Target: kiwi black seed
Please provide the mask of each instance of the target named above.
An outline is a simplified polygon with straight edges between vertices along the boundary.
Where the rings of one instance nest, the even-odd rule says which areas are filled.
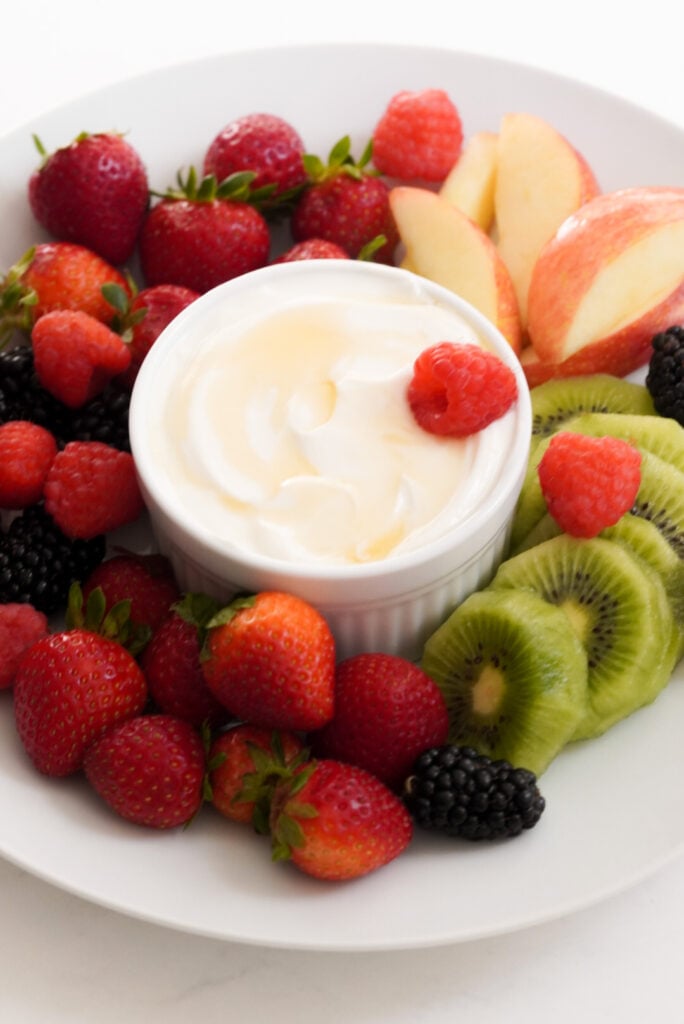
[[[682,631],[682,643],[684,643],[684,560],[680,559],[675,549],[652,522],[633,514],[626,514],[621,517],[616,524],[601,531],[599,536],[625,545],[654,569],[660,576],[671,604],[675,620]],[[512,557],[564,532],[550,514],[546,513],[511,553]]]
[[[677,554],[680,559],[684,560],[684,474],[667,462],[650,452],[642,452],[641,473],[641,484],[632,510],[633,514],[653,523]]]
[[[641,559],[649,564],[660,577],[669,601],[679,636],[677,660],[684,654],[684,562],[653,523],[634,515],[624,515],[614,526],[604,529],[600,536],[626,546]]]
[[[422,662],[423,669],[435,680],[445,696],[450,718],[449,743],[470,747],[495,759],[504,759],[539,775],[573,736],[587,712],[587,662],[584,649],[564,612],[533,593],[486,589],[468,597],[426,642]]]
[[[655,415],[652,398],[645,386],[606,374],[598,374],[551,380],[531,389],[532,417],[532,440],[534,445],[538,439],[546,437],[565,426],[567,420],[584,413],[631,413],[637,415]]]
[[[615,723],[655,698],[668,681],[679,653],[679,634],[661,577],[645,562],[624,545],[602,538],[583,540],[561,534],[507,560],[499,569],[491,585],[493,589],[529,590],[564,611],[585,648],[588,667],[589,709],[575,731],[575,739],[599,735]]]

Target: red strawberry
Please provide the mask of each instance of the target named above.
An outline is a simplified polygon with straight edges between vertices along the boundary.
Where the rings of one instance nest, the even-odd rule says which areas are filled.
[[[130,350],[119,334],[89,314],[74,310],[57,310],[44,314],[35,324],[31,336],[35,370],[40,384],[56,398],[71,408],[78,408],[101,393],[112,378],[126,370],[131,360]]]
[[[143,673],[132,654],[116,640],[85,629],[75,628],[54,633],[37,641],[22,658],[15,677],[13,689],[16,726],[22,743],[38,770],[47,775],[65,776],[80,770],[87,747],[111,726],[142,711],[147,699],[147,689]]]
[[[237,172],[249,171],[254,173],[253,188],[272,188],[270,200],[288,196],[303,186],[306,180],[303,158],[305,150],[304,143],[292,125],[276,115],[265,113],[253,113],[233,120],[222,129],[212,141],[205,155],[203,169],[204,175],[212,175],[220,182]]]
[[[269,256],[270,234],[265,219],[247,200],[250,175],[239,175],[237,179],[218,184],[213,176],[205,177],[198,186],[192,169],[185,181],[179,180],[180,189],[167,191],[147,215],[141,233],[139,245],[142,270],[147,285],[174,284],[202,293],[241,274],[265,265]]]
[[[384,181],[366,169],[372,150],[368,147],[358,162],[350,155],[350,137],[344,137],[331,149],[327,166],[316,156],[306,155],[305,161],[310,183],[298,201],[291,217],[292,236],[296,242],[314,238],[324,239],[339,245],[353,258],[357,258],[365,247],[379,236],[384,236],[385,244],[375,252],[375,258],[380,262],[391,263],[394,250],[398,241],[398,233],[389,203],[389,191]]]
[[[418,666],[400,657],[382,653],[365,653],[346,659],[337,665],[335,683],[335,713],[331,722],[310,738],[314,755],[350,762],[371,772],[391,787],[397,788],[403,784],[416,758],[423,750],[446,742],[449,726],[449,719],[445,700],[439,688]]]
[[[347,880],[364,875],[385,865],[395,858],[407,847],[413,832],[410,816],[399,797],[373,775],[357,766],[331,760],[319,760],[303,766],[292,780],[278,787],[273,798],[270,818],[274,859],[289,859],[305,873],[325,880]]]
[[[0,604],[0,689],[5,689],[12,685],[20,662],[26,651],[37,641],[48,634],[48,622],[46,616],[29,604],[15,603]]]
[[[105,297],[102,290],[104,285],[115,284],[130,296],[129,284],[120,272],[94,252],[83,246],[67,242],[51,242],[35,245],[10,269],[0,282],[0,341],[17,329],[28,334],[37,320],[49,311],[66,309],[79,310],[107,324],[111,324],[119,313]]]
[[[84,758],[85,775],[92,787],[119,816],[135,824],[160,829],[173,828],[187,823],[198,811],[202,805],[205,770],[204,747],[199,734],[187,723],[168,715],[146,715],[131,718],[112,727],[89,747]]]
[[[86,602],[91,592],[99,587],[103,591],[106,612],[121,600],[130,600],[130,619],[135,626],[147,626],[151,632],[156,631],[167,616],[171,607],[181,596],[169,561],[161,555],[142,555],[130,553],[120,553],[109,558],[96,567],[83,584],[83,596]]]
[[[373,161],[378,170],[384,174],[402,181],[421,179],[431,182],[440,182],[445,178],[460,156],[463,138],[461,118],[457,109],[445,91],[438,89],[425,89],[417,92],[401,91],[393,96],[375,128],[373,135]]]
[[[48,155],[38,139],[33,137],[44,161],[29,179],[28,193],[31,209],[38,222],[57,239],[81,244],[91,249],[113,264],[122,264],[132,256],[148,202],[148,185],[145,167],[137,151],[119,134],[82,132],[69,144]]]
[[[251,597],[237,599],[210,621],[202,661],[204,674],[211,691],[237,719],[268,728],[302,731],[322,727],[332,717],[335,655],[333,637],[327,622],[309,603],[293,595],[272,591],[265,591]]]
[[[452,437],[466,437],[483,429],[507,412],[517,397],[517,383],[512,370],[493,353],[485,350],[476,345],[441,342],[423,351],[416,360],[412,377],[407,390],[407,399],[416,422],[425,430],[438,435]]]
[[[552,436],[538,466],[539,481],[549,511],[563,531],[573,536],[587,538],[597,536],[602,530],[615,524],[634,504],[641,482],[641,452],[625,440],[608,436],[592,437],[565,431],[560,431]]]
[[[296,766],[306,758],[307,752],[302,741],[296,734],[286,731],[280,732],[245,724],[240,724],[222,733],[213,740],[209,753],[209,782],[212,803],[222,815],[234,821],[253,824],[257,832],[264,834],[269,830],[270,809],[273,792],[279,780],[291,776]]]
[[[214,726],[225,724],[230,718],[229,713],[210,690],[204,677],[200,658],[208,622],[218,609],[216,602],[204,594],[186,594],[165,617],[154,633],[143,653],[141,662],[152,698],[161,710],[189,722],[199,728],[205,721]]]
[[[68,443],[52,462],[45,484],[45,507],[63,533],[72,538],[89,539],[116,529],[137,519],[145,508],[138,483],[132,456],[109,445],[94,441],[76,441]]]
[[[177,285],[159,284],[142,290],[134,296],[123,317],[122,325],[132,360],[127,370],[118,377],[118,382],[126,388],[131,389],[143,360],[154,343],[165,327],[185,308],[199,296],[199,292]]]
[[[57,452],[57,442],[50,431],[29,421],[13,420],[0,425],[0,509],[21,509],[37,503],[41,500],[48,471]]]
[[[293,245],[272,262],[277,263],[282,263],[302,260],[315,259],[350,259],[348,253],[340,246],[333,242],[318,238],[311,238]]]

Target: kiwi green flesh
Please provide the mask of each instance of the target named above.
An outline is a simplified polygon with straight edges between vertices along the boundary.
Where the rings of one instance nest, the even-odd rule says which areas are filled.
[[[568,422],[566,429],[593,436],[617,436],[629,441],[642,452],[642,482],[637,500],[636,513],[650,519],[657,517],[662,532],[666,532],[670,542],[684,559],[684,523],[684,429],[673,420],[654,416],[628,416],[595,414],[576,418]],[[545,437],[531,453],[511,526],[510,551],[517,550],[546,513],[546,505],[538,478],[538,466],[551,439]],[[663,502],[662,487],[656,483],[656,465],[665,467],[664,474],[674,489],[667,504]],[[659,504],[654,507],[650,488],[655,485]]]
[[[601,530],[600,537],[625,545],[654,569],[660,576],[671,606],[674,618],[682,634],[682,649],[684,653],[684,560],[680,559],[675,549],[653,523],[636,515],[626,513],[612,526]],[[563,532],[551,515],[546,513],[511,554],[519,554]]]
[[[618,721],[654,699],[668,682],[677,657],[678,635],[665,589],[658,574],[624,545],[601,538],[580,540],[561,534],[503,562],[491,584],[492,589],[529,590],[566,612],[585,649],[588,668],[588,710],[575,730],[574,739],[599,735]]]
[[[576,417],[567,422],[564,429],[590,436],[610,436],[622,439],[641,449],[650,452],[684,472],[684,427],[673,419],[656,415],[604,414],[595,413]]]
[[[486,589],[468,597],[426,642],[421,667],[436,681],[445,697],[450,716],[450,742],[468,745],[493,758],[503,758],[540,775],[573,736],[587,712],[587,663],[584,649],[564,612],[532,593]]]
[[[531,390],[532,417],[532,444],[565,426],[567,420],[584,413],[631,413],[637,415],[654,415],[655,411],[650,394],[645,386],[606,374],[549,380]]]
[[[645,562],[657,573],[660,578],[669,602],[678,635],[677,648],[677,661],[684,651],[684,562],[653,523],[636,515],[626,514],[615,525],[602,531],[600,536],[628,547],[634,554]]]

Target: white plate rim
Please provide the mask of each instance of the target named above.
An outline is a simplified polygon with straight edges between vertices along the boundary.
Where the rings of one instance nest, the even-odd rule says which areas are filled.
[[[4,835],[0,824],[0,854],[11,863],[76,896],[127,915],[183,931],[246,944],[303,950],[362,951],[415,948],[468,941],[518,930],[578,911],[629,888],[682,854],[684,847],[684,831],[657,853],[634,863],[614,880],[586,886],[581,894],[548,900],[543,906],[516,906],[497,921],[489,920],[463,927],[456,925],[426,928],[418,935],[389,928],[364,936],[334,929],[314,935],[294,931],[269,934],[267,928],[228,923],[221,925],[130,898],[104,890],[101,882],[78,880],[62,850],[59,863],[16,842],[16,833]],[[653,113],[602,90],[551,71],[537,69],[508,60],[443,48],[400,44],[334,43],[238,50],[145,72],[103,87],[49,111],[0,138],[0,152],[26,142],[33,130],[40,133],[53,122],[117,94],[150,87],[177,74],[183,77],[223,68],[225,64],[283,58],[284,53],[299,60],[320,59],[324,53],[341,58],[389,56],[394,60],[402,56],[410,65],[424,61],[475,64],[503,74],[545,83],[552,89],[579,91],[599,104],[673,138],[684,148],[684,134],[677,126]],[[682,689],[672,684],[655,704],[619,726],[591,748],[562,755],[542,780],[548,796],[562,795],[568,785],[566,765],[577,762],[581,755],[592,760],[592,772],[600,765],[599,747],[609,751],[649,730],[655,735],[667,732],[662,725],[675,720]],[[379,874],[357,883],[365,895],[371,893],[370,885],[392,890],[392,877],[401,872],[402,859]],[[120,824],[111,822],[99,807],[87,807],[108,842],[119,843]],[[547,817],[552,820],[554,801],[549,798],[549,807],[539,828],[511,847],[511,858],[544,835]],[[80,800],[79,783],[67,783],[60,799],[69,814]],[[0,695],[0,723],[8,736],[4,750],[13,745],[5,695]],[[415,846],[428,863],[439,864],[430,854],[430,839],[419,837]],[[20,773],[19,793],[36,782],[36,775]],[[644,786],[632,770],[630,785],[643,796]],[[52,781],[37,779],[44,800]],[[24,167],[33,166],[28,142]],[[292,882],[298,897],[304,890],[299,880]],[[215,832],[213,820],[206,831]]]

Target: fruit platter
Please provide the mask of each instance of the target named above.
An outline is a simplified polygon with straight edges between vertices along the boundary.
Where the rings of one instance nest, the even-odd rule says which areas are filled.
[[[108,300],[135,330],[135,291],[174,276],[169,225],[141,226],[149,191],[159,208],[168,189],[194,195],[206,185],[195,170],[212,169],[210,144],[232,120],[261,111],[295,126],[307,153],[350,165],[362,179],[372,133],[376,166],[389,182],[391,221],[377,219],[347,254],[310,250],[309,256],[392,261],[382,247],[392,245],[403,268],[461,294],[499,328],[538,394],[529,461],[506,560],[492,583],[467,606],[472,619],[524,619],[525,652],[512,652],[510,673],[520,675],[521,706],[506,705],[511,740],[494,752],[520,767],[526,810],[509,829],[480,841],[410,826],[407,798],[381,808],[387,843],[378,866],[346,876],[280,862],[293,833],[268,808],[266,821],[228,822],[220,809],[221,759],[231,757],[225,730],[204,762],[200,725],[229,706],[236,720],[257,721],[234,695],[225,698],[220,634],[239,618],[242,606],[214,626],[205,678],[211,691],[195,718],[194,787],[214,781],[203,806],[182,805],[173,818],[124,820],[107,794],[116,753],[102,733],[77,762],[34,735],[29,682],[50,673],[50,662],[27,651],[13,681],[0,694],[0,856],[76,896],[140,919],[218,939],[282,948],[343,951],[415,948],[466,941],[528,927],[581,909],[633,885],[684,851],[684,816],[679,811],[684,699],[681,662],[682,546],[676,527],[684,509],[673,510],[664,543],[647,538],[648,503],[636,491],[646,481],[652,503],[684,469],[679,427],[656,413],[645,384],[648,360],[642,338],[684,321],[681,257],[684,216],[684,132],[621,100],[540,70],[454,51],[399,47],[339,45],[238,53],[158,71],[83,97],[0,140],[3,174],[0,274],[22,278],[28,263],[60,233],[34,176],[40,161],[84,132],[120,132],[141,159],[148,182],[140,192],[135,241],[106,252],[107,263],[119,268]],[[58,455],[48,449],[44,502],[65,533],[83,539],[73,577],[83,584],[121,552],[154,557],[157,545],[127,462],[113,455],[93,528],[75,491],[67,444]],[[396,161],[391,129],[382,120],[394,96],[431,90],[449,96],[453,149],[429,175]],[[289,255],[294,241],[320,240],[322,220],[315,210],[261,224],[245,203],[248,265],[206,277],[190,259],[191,273],[173,281],[186,305],[227,278]],[[588,514],[566,495],[555,435],[572,430],[571,459],[610,435],[609,463],[626,486],[616,495],[602,490]],[[45,312],[33,328],[33,359],[51,394],[68,407],[72,445],[87,431],[77,410],[102,394],[55,370],[61,313]],[[440,685],[451,715],[460,698],[453,685],[454,662],[467,647],[468,615],[444,623],[428,641],[410,686]],[[589,658],[559,609],[540,600],[537,573],[549,577],[576,554],[575,537],[587,538],[574,574],[590,581],[571,592],[578,608],[597,607]],[[329,726],[320,755],[339,787],[335,722],[319,700],[314,720],[293,718],[274,756],[303,773],[290,801],[308,787],[306,752],[296,735]],[[77,607],[78,595],[50,612],[52,632],[96,610],[94,600]],[[139,370],[114,344],[97,367],[112,378]],[[539,670],[567,680],[552,701],[527,682]],[[604,658],[617,617],[620,608],[624,667]],[[416,751],[447,741],[436,711]],[[155,633],[138,656],[151,688],[156,668]],[[517,197],[530,178],[538,192],[537,212],[521,211]],[[126,689],[130,718],[142,710],[149,693],[135,690],[138,677]],[[121,424],[115,400],[100,443],[108,448]],[[637,546],[658,564],[644,572],[625,550]],[[536,740],[524,729],[533,708],[543,726]],[[206,609],[184,597],[185,617],[206,616]],[[315,614],[301,628],[312,638],[322,626]],[[611,259],[627,250],[630,256],[611,277]],[[236,173],[231,186],[243,190],[255,184]],[[300,163],[313,176],[322,167],[309,157]],[[477,698],[497,702],[496,683]],[[92,536],[106,534],[105,558]],[[640,233],[646,221],[651,232],[647,250]],[[37,518],[25,534],[46,529]],[[467,751],[479,736],[463,733]]]

